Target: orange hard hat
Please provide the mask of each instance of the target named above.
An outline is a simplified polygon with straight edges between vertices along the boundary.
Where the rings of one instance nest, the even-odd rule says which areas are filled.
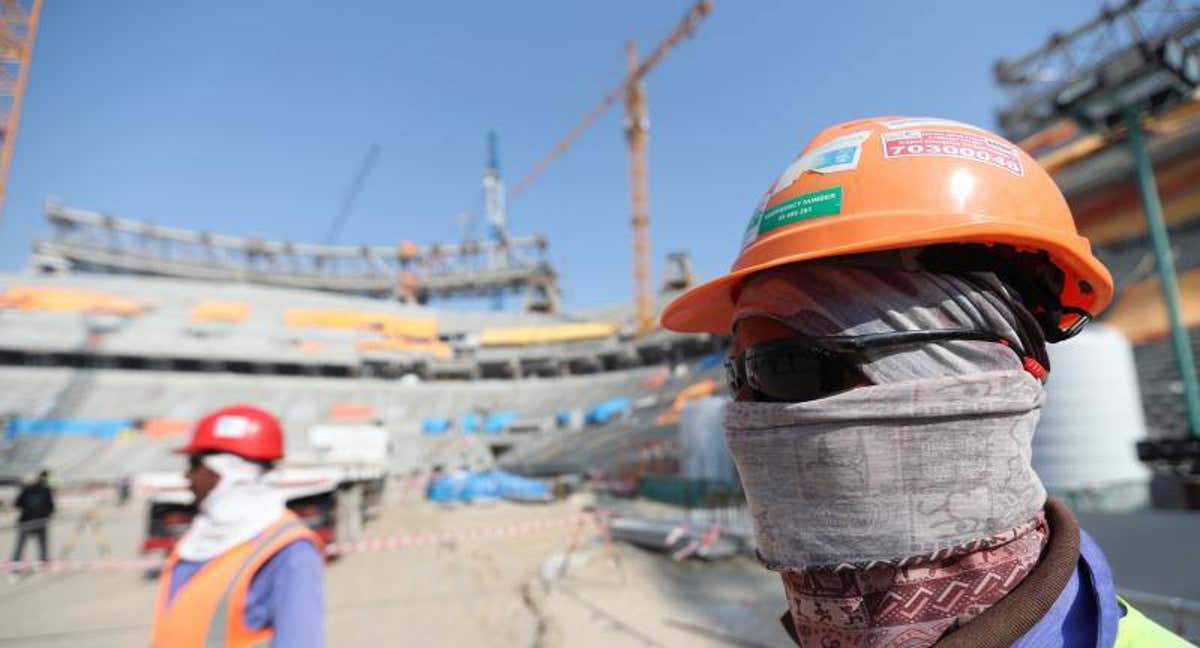
[[[189,443],[177,452],[187,454],[197,454],[215,452],[231,453],[253,461],[275,461],[284,457],[284,445],[282,427],[276,416],[262,409],[248,405],[233,405],[210,413],[199,420],[195,426]]]
[[[934,118],[879,117],[842,123],[821,131],[765,194],[746,229],[740,254],[728,274],[690,290],[670,303],[661,317],[665,328],[686,332],[729,333],[739,285],[749,275],[780,265],[822,259],[886,258],[932,271],[993,271],[1007,281],[1041,325],[1049,342],[1069,338],[1110,302],[1114,288],[1110,273],[1092,253],[1089,241],[1078,234],[1066,201],[1050,176],[1026,153],[1008,141],[985,130],[958,122]]]

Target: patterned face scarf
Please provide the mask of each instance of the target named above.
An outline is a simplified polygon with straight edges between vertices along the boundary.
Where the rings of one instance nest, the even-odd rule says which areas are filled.
[[[1046,494],[1030,463],[1031,440],[1043,398],[1042,383],[1023,368],[1021,356],[1045,358],[1039,331],[1028,325],[1000,282],[990,275],[963,277],[916,272],[799,264],[758,275],[743,287],[735,320],[766,316],[808,336],[845,335],[970,327],[991,331],[1010,343],[963,341],[927,343],[864,353],[860,367],[872,384],[802,403],[734,402],[727,411],[727,440],[742,479],[753,518],[760,557],[767,567],[783,573],[794,624],[803,644],[837,639],[844,646],[930,645],[946,630],[973,617],[1015,586],[1035,563],[1045,539],[1045,525],[1039,518]],[[940,603],[919,600],[932,591],[941,596]],[[969,584],[974,595],[949,596]],[[981,577],[979,568],[1003,572]]]

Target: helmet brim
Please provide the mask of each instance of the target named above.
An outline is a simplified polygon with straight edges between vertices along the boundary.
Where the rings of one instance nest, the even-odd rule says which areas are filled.
[[[854,254],[921,247],[934,244],[973,243],[1014,246],[1021,249],[1046,251],[1053,262],[1069,274],[1092,286],[1089,303],[1079,305],[1096,317],[1112,300],[1112,281],[1110,273],[1091,253],[1089,241],[1077,235],[1068,240],[1061,233],[1013,222],[990,222],[982,219],[976,222],[897,233],[831,246],[790,255],[776,256],[762,262],[734,269],[726,275],[695,287],[676,298],[662,311],[661,324],[672,331],[695,333],[730,334],[736,302],[736,289],[747,277],[770,268],[801,262]],[[810,225],[778,232],[765,242],[774,246],[786,245],[789,239],[813,236],[815,228]],[[900,222],[914,214],[894,213],[877,214],[867,218],[895,219]],[[765,241],[759,241],[742,253],[747,256]]]

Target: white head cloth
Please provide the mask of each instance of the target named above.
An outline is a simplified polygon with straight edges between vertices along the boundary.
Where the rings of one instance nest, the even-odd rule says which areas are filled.
[[[219,453],[204,456],[201,462],[220,476],[218,483],[199,506],[199,511],[190,528],[177,544],[176,551],[181,559],[189,561],[207,561],[241,543],[253,538],[279,519],[285,510],[283,496],[263,480],[265,472],[262,466],[232,454]]]

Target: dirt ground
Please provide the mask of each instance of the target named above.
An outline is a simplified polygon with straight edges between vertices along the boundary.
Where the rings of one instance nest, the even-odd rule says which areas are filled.
[[[709,563],[695,561],[677,562],[624,545],[607,545],[587,526],[563,574],[563,553],[576,531],[570,523],[509,537],[480,537],[447,543],[350,554],[333,561],[327,569],[327,643],[331,646],[373,646],[401,641],[411,645],[460,646],[760,646],[787,645],[777,620],[785,605],[777,578],[745,558]],[[148,636],[155,585],[139,571],[45,574],[0,582],[0,646],[144,646]],[[584,497],[540,506],[504,503],[446,509],[411,498],[393,502],[366,528],[366,537],[433,532],[475,532],[529,522],[568,520],[587,503]],[[106,504],[99,508],[101,536],[86,528],[75,531],[83,502],[67,508],[52,530],[52,555],[83,559],[97,557],[105,539],[114,557],[134,558],[143,530],[144,507],[135,502],[122,509]],[[0,537],[0,550],[6,557],[12,550],[13,532],[7,528]],[[12,523],[7,514],[0,523]]]

